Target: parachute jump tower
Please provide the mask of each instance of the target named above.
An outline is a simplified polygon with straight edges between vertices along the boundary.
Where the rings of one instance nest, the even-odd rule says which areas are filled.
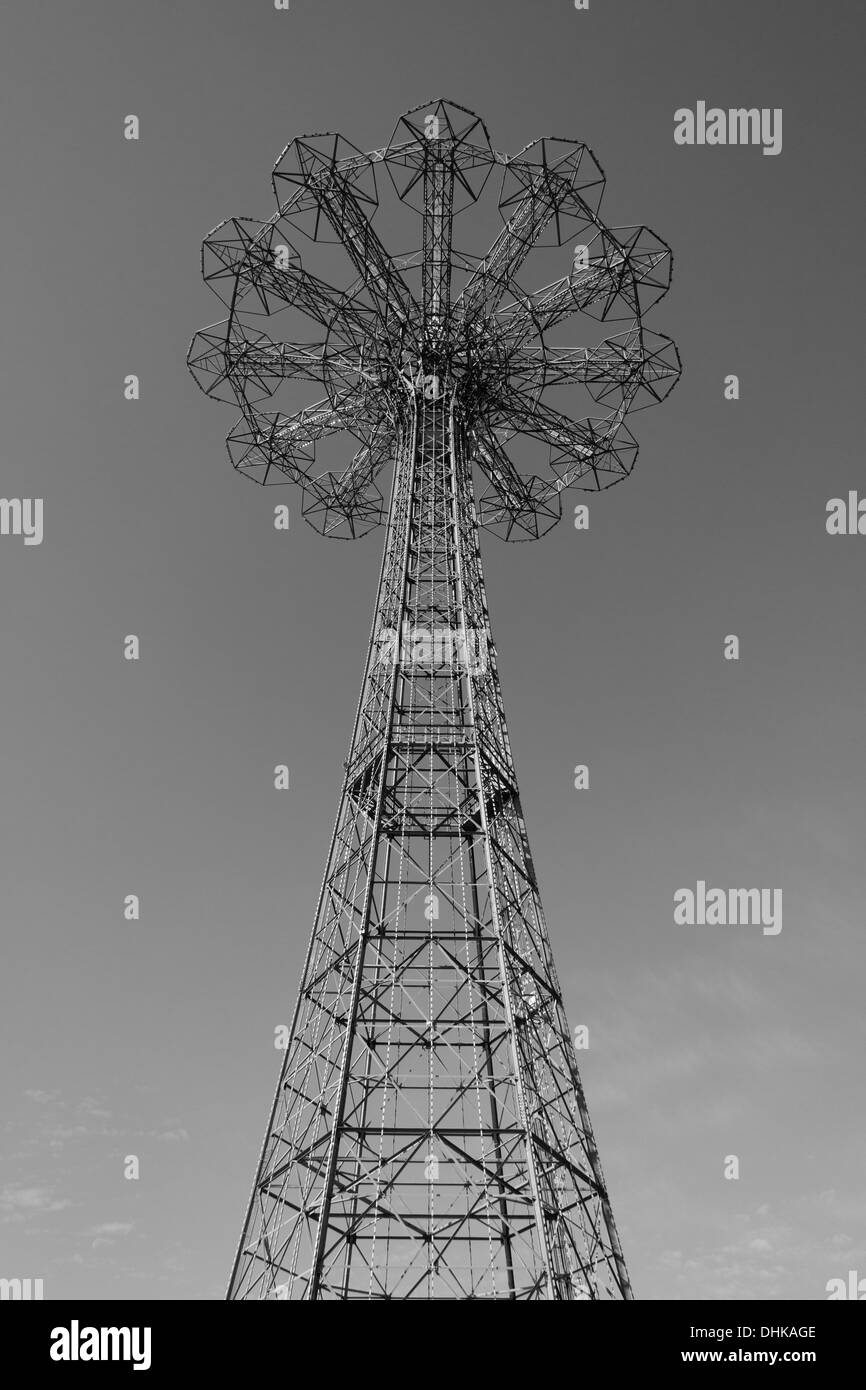
[[[337,134],[300,137],[287,146],[272,172],[277,208],[270,220],[230,219],[203,243],[203,276],[229,312],[193,339],[188,366],[205,393],[242,410],[227,442],[235,469],[261,483],[296,483],[306,520],[326,537],[354,538],[384,524],[384,551],[369,648],[336,820],[290,1032],[228,1290],[230,1300],[623,1300],[633,1296],[582,1088],[529,847],[504,712],[481,563],[480,530],[511,541],[538,539],[560,520],[565,489],[601,490],[629,476],[638,450],[626,414],[664,399],[681,372],[674,342],[644,327],[644,315],[669,287],[670,248],[644,226],[609,229],[598,215],[605,176],[586,145],[557,138],[537,140],[513,157],[494,151],[482,120],[463,107],[438,99],[402,116],[387,147],[364,154]],[[502,228],[483,257],[458,252],[452,239],[457,215],[477,222],[479,198],[498,192]],[[390,191],[393,219],[420,219],[420,250],[391,257],[372,226],[381,194]],[[594,347],[556,346],[558,326],[580,316],[618,329]],[[261,408],[289,380],[318,383],[325,396],[290,414]],[[299,238],[346,265],[347,287],[339,290],[301,265]],[[526,263],[564,246],[565,273],[539,290],[521,288]],[[596,403],[597,415],[576,420],[550,403],[558,387]],[[342,470],[323,472],[316,453],[334,435],[349,436]],[[288,341],[302,315],[317,326],[315,342]]]

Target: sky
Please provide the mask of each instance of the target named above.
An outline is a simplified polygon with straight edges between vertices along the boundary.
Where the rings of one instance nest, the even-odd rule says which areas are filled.
[[[570,1],[293,0],[285,13],[266,0],[47,0],[37,7],[18,0],[4,11],[3,104],[3,495],[44,500],[43,543],[0,535],[2,971],[0,975],[0,1277],[43,1278],[46,1298],[222,1298],[279,1069],[273,1028],[289,1019],[330,835],[370,625],[382,532],[350,544],[324,540],[302,522],[293,490],[261,490],[232,472],[223,443],[233,411],[204,399],[184,367],[191,334],[221,315],[199,275],[200,240],[224,217],[271,215],[270,167],[294,135],[334,129],[364,150],[385,145],[401,112],[440,95],[479,113],[497,149],[513,153],[543,134],[586,141],[608,175],[602,210],[610,226],[645,222],[674,248],[673,288],[647,322],[677,340],[685,372],[668,403],[633,420],[641,451],[632,478],[591,501],[588,531],[564,521],[537,545],[484,540],[483,556],[511,739],[567,1015],[590,1030],[580,1068],[635,1294],[642,1299],[824,1298],[827,1280],[866,1270],[863,857],[863,537],[827,535],[826,503],[860,487],[861,5],[790,0],[594,0],[580,13]],[[784,110],[782,151],[675,144],[675,111],[698,104]],[[710,887],[780,889],[783,929],[677,925],[673,894],[702,880]],[[273,529],[275,500],[293,508],[289,532]],[[290,766],[290,790],[273,789],[276,763]],[[125,895],[140,895],[140,920],[124,920]],[[124,400],[126,374],[140,376],[141,399]],[[140,116],[140,140],[122,138],[127,114]],[[140,660],[124,660],[126,635],[140,637]],[[575,765],[589,766],[590,788],[574,790]],[[727,375],[739,376],[739,400],[724,397]],[[730,634],[740,638],[739,661],[723,655]]]

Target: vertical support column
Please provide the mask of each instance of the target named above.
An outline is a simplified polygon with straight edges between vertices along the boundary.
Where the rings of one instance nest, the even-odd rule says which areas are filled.
[[[339,1080],[318,1216],[318,1229],[311,1269],[308,1300],[316,1301],[320,1289],[323,1258],[333,1194],[336,1164],[341,1138],[349,1070],[355,1038],[359,995],[369,929],[372,894],[377,880],[375,872],[382,831],[382,811],[390,756],[395,701],[401,672],[400,658],[396,656],[392,665],[382,735],[380,762],[363,904],[358,926],[350,1006],[345,1025]],[[415,413],[411,434],[411,445],[395,463],[398,473],[394,496],[408,498],[403,517],[404,534],[399,536],[399,522],[393,521],[401,559],[400,579],[395,576],[401,619],[406,597],[409,552],[413,526],[413,504],[417,451],[417,413]],[[381,622],[381,593],[377,598],[377,616]],[[372,644],[368,658],[368,678],[373,659]]]

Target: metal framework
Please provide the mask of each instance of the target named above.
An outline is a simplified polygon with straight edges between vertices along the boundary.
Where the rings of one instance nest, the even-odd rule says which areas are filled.
[[[203,244],[203,274],[229,315],[192,339],[188,365],[207,395],[238,403],[243,414],[227,438],[234,467],[258,481],[299,483],[306,520],[326,536],[355,537],[386,521],[384,553],[370,644],[339,809],[290,1033],[228,1291],[230,1299],[629,1299],[632,1294],[576,1064],[526,832],[503,709],[480,557],[480,528],[510,540],[538,538],[560,520],[563,489],[602,489],[629,475],[638,449],[624,416],[666,397],[681,371],[673,341],[644,327],[643,315],[669,287],[670,249],[645,227],[608,229],[598,212],[605,176],[585,144],[539,139],[513,158],[493,151],[483,121],[466,109],[440,99],[403,115],[387,147],[365,154],[335,134],[299,138],[286,147],[273,172],[278,211],[267,223],[238,218],[220,224]],[[476,203],[497,172],[503,227],[484,257],[461,254],[452,245],[453,219]],[[372,229],[380,185],[388,185],[422,219],[420,251],[393,258]],[[293,239],[299,231],[314,241],[340,244],[355,273],[342,292],[303,268]],[[567,244],[575,247],[569,272],[538,291],[524,292],[517,280],[531,252]],[[580,313],[625,327],[593,348],[557,347],[550,340],[558,325]],[[287,416],[257,408],[287,379],[323,383],[325,397]],[[580,386],[608,413],[576,422],[549,404],[549,387]],[[319,324],[319,341],[303,344],[270,337],[260,325],[288,309]],[[317,471],[316,450],[334,433],[355,439],[352,461],[341,472]],[[518,436],[535,446],[538,472],[526,474],[513,460]],[[379,487],[390,471],[390,502]]]

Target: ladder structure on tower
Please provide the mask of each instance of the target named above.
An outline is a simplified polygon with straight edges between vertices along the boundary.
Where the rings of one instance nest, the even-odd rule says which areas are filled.
[[[193,339],[188,364],[206,394],[241,407],[227,444],[236,469],[263,483],[298,483],[305,518],[324,535],[350,539],[384,524],[384,550],[369,647],[340,801],[291,1027],[228,1290],[230,1299],[621,1300],[633,1295],[580,1079],[530,850],[505,719],[481,563],[480,530],[511,540],[539,538],[560,519],[564,489],[603,489],[630,474],[637,450],[625,414],[665,398],[681,371],[675,345],[642,322],[669,284],[670,249],[645,227],[609,229],[598,215],[605,176],[586,145],[557,139],[538,140],[514,157],[494,152],[481,119],[454,103],[433,100],[402,117],[387,147],[364,154],[335,135],[300,137],[286,148],[273,170],[277,209],[268,222],[233,218],[204,241],[204,276],[229,313]],[[504,225],[485,256],[457,252],[453,222],[493,185]],[[372,227],[382,188],[421,218],[420,250],[392,258]],[[352,279],[341,291],[302,267],[297,234],[341,246]],[[579,315],[625,326],[591,349],[554,346],[556,326]],[[518,282],[533,252],[567,246],[567,273],[533,292]],[[287,380],[319,382],[326,395],[289,415],[260,408]],[[549,404],[549,387],[583,390],[606,413],[576,421]],[[315,456],[333,434],[354,440],[342,471],[323,471]],[[301,343],[264,332],[302,314],[319,326],[319,341]],[[529,441],[538,471],[526,474],[513,457]]]

